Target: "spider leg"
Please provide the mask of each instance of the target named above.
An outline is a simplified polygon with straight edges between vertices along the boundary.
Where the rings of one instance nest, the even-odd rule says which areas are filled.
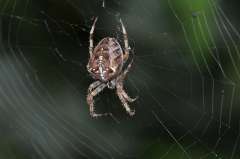
[[[124,61],[128,61],[127,60],[129,56],[129,52],[130,48],[129,45],[128,38],[127,34],[126,29],[121,19],[120,20],[120,21],[122,29],[124,40],[124,49],[125,47],[124,54]]]
[[[123,82],[127,74],[131,68],[133,63],[133,58],[130,63],[129,63],[127,67],[119,77],[118,76],[118,81]]]
[[[91,84],[90,85],[88,89],[88,93],[92,92],[95,88],[101,84],[101,82],[100,81],[96,81]]]
[[[89,106],[90,115],[93,117],[99,117],[103,116],[112,115],[108,113],[100,114],[95,113],[94,101],[93,97],[100,93],[107,85],[104,83],[103,83],[98,86],[92,91],[88,93],[87,98],[87,102]]]
[[[121,82],[122,83],[118,84],[117,88],[121,93],[125,100],[127,100],[127,101],[132,103],[133,102],[139,97],[132,98],[130,97],[129,96],[126,92],[123,87],[123,83]]]
[[[93,35],[95,27],[96,22],[98,18],[97,16],[94,20],[94,22],[90,31],[89,40],[89,51],[90,57],[92,55],[93,49]]]
[[[123,90],[118,86],[117,85],[117,90],[116,91],[118,96],[126,111],[130,116],[133,116],[135,114],[135,110],[131,110],[126,100],[123,95],[123,91],[122,93]]]
[[[132,60],[122,74],[118,76],[116,88],[117,90],[117,94],[123,105],[128,114],[131,116],[135,114],[135,111],[130,109],[129,105],[128,105],[127,101],[130,102],[134,102],[137,98],[138,97],[133,98],[129,97],[123,88],[123,82],[126,76],[126,75],[129,71],[132,66],[133,60]]]

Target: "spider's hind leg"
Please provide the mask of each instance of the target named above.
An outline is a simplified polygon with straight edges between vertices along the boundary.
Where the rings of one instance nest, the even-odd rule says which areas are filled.
[[[123,83],[119,83],[117,87],[117,89],[120,93],[121,91],[121,94],[126,101],[127,99],[127,101],[132,103],[133,102],[136,100],[137,100],[138,97],[133,98],[129,97],[129,96],[126,92],[123,87]]]
[[[122,30],[124,41],[124,58],[123,58],[125,62],[128,60],[129,56],[129,51],[130,49],[128,39],[127,32],[125,27],[121,19],[120,18],[120,22],[122,29]]]
[[[123,105],[129,115],[131,116],[135,114],[135,111],[130,109],[129,104],[128,106],[128,102],[133,102],[139,97],[132,98],[128,96],[128,95],[123,88],[123,82],[126,76],[132,65],[133,61],[133,59],[128,65],[127,67],[121,75],[117,78],[116,87],[117,94]]]
[[[118,96],[122,103],[127,113],[131,116],[133,116],[135,114],[135,110],[131,110],[127,102],[121,94],[118,94]]]
[[[122,93],[123,97],[129,102],[131,103],[137,100],[138,98],[138,96],[134,98],[129,97],[127,93],[123,90]]]
[[[107,85],[104,83],[102,83],[93,90],[89,92],[88,93],[87,98],[87,102],[89,106],[90,115],[93,117],[96,117],[94,118],[103,116],[112,115],[109,113],[105,113],[101,114],[95,113],[94,100],[93,98],[103,90]],[[94,86],[98,84],[98,82],[95,82],[89,86],[89,90],[91,90]]]
[[[123,89],[123,88],[122,84],[118,84],[117,86],[117,90],[116,91],[119,98],[125,109],[130,116],[133,116],[135,114],[135,110],[131,110],[129,106],[128,102],[132,102],[136,100],[136,98],[134,99],[130,98],[127,94]]]
[[[88,93],[92,92],[95,88],[101,84],[101,82],[100,81],[96,81],[91,84],[90,85],[88,89]]]
[[[95,25],[97,21],[98,17],[97,16],[94,20],[93,24],[90,31],[89,38],[89,53],[91,57],[93,50],[94,45],[93,47],[93,36],[95,28]]]

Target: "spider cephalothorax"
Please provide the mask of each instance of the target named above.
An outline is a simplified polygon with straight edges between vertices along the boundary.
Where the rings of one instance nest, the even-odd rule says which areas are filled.
[[[93,35],[97,18],[95,19],[90,32],[90,42],[89,49],[90,57],[87,66],[88,71],[90,74],[96,81],[89,86],[87,98],[87,103],[89,104],[90,114],[92,117],[96,117],[104,115],[108,113],[100,114],[95,113],[94,106],[94,102],[93,97],[99,93],[106,87],[112,89],[116,88],[116,92],[124,107],[129,115],[134,115],[135,112],[129,108],[128,102],[132,102],[136,100],[136,98],[133,99],[129,97],[123,88],[123,83],[127,73],[131,67],[133,61],[130,62],[127,67],[123,71],[123,67],[127,60],[128,60],[130,48],[128,44],[128,40],[126,30],[121,20],[120,21],[124,38],[124,52],[118,42],[115,38],[108,37],[104,38],[99,42],[95,48],[93,48]]]

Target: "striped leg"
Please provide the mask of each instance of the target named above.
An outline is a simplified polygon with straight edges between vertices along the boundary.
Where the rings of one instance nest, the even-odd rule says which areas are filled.
[[[91,57],[93,50],[93,46],[94,48],[93,43],[93,36],[96,22],[98,18],[97,16],[94,20],[94,22],[90,31],[89,40],[89,51],[90,57]]]
[[[131,110],[127,101],[124,97],[123,92],[123,90],[121,86],[119,85],[117,85],[117,90],[116,91],[119,98],[127,113],[131,116],[133,116],[135,114],[135,110]]]
[[[93,117],[99,117],[109,115],[109,113],[99,114],[95,113],[94,100],[93,98],[103,90],[107,85],[103,83],[98,86],[92,91],[88,93],[87,98],[87,102],[89,106],[90,115]]]
[[[91,93],[95,88],[101,84],[101,82],[99,81],[95,81],[94,83],[90,84],[89,88],[88,89],[88,93]]]
[[[121,92],[121,93],[125,100],[127,100],[127,101],[132,103],[133,102],[139,97],[137,97],[133,98],[129,97],[125,90],[124,91],[123,84],[122,83],[118,85],[118,91]]]
[[[124,52],[124,61],[128,61],[127,60],[129,56],[129,54],[130,46],[129,48],[128,38],[127,34],[126,29],[121,19],[120,20],[120,21],[122,29],[124,40],[124,49],[125,47]]]

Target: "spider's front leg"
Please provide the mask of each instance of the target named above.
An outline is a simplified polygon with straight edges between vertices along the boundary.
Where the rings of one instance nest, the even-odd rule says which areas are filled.
[[[98,86],[95,85],[98,84],[98,81],[90,85],[88,90],[89,90],[87,97],[87,102],[89,106],[90,115],[93,117],[99,117],[103,116],[110,115],[109,113],[99,114],[95,113],[94,102],[94,98],[93,100],[94,96],[95,96],[101,92],[107,85],[104,83],[103,83]],[[96,88],[95,89],[92,87],[96,86]],[[93,89],[95,90],[92,90]],[[91,90],[93,91],[90,91]]]

